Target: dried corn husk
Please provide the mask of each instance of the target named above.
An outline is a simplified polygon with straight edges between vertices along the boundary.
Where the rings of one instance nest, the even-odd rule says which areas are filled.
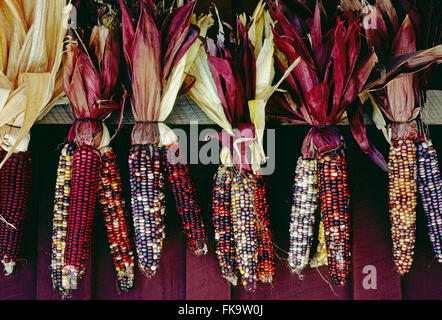
[[[71,5],[66,5],[66,0],[49,0],[29,1],[5,0],[0,3],[0,55],[0,141],[2,147],[9,152],[1,164],[2,165],[15,150],[26,151],[29,140],[29,131],[34,122],[46,114],[63,94],[61,70],[63,40],[66,33],[67,23]]]

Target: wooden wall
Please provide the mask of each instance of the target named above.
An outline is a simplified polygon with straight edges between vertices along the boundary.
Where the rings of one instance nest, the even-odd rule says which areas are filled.
[[[88,273],[80,285],[80,290],[72,295],[72,299],[294,299],[442,299],[442,265],[436,263],[431,251],[422,208],[418,209],[418,227],[415,260],[411,273],[401,279],[393,270],[391,259],[391,245],[386,197],[386,176],[355,145],[347,128],[343,128],[348,146],[346,153],[349,166],[353,247],[353,268],[352,281],[345,287],[330,287],[326,268],[310,269],[305,272],[303,280],[290,274],[286,261],[288,245],[288,229],[294,166],[300,151],[301,142],[308,129],[303,126],[290,126],[282,127],[276,126],[276,170],[267,180],[269,187],[269,198],[273,231],[278,257],[276,279],[272,285],[261,285],[255,294],[246,293],[241,287],[231,288],[220,276],[213,248],[213,231],[210,214],[210,193],[212,178],[217,166],[192,165],[191,169],[197,186],[210,241],[209,254],[203,257],[196,257],[187,249],[180,222],[171,194],[167,194],[168,200],[165,243],[159,273],[150,281],[137,274],[135,288],[126,294],[116,291],[112,262],[107,245],[101,212],[96,211],[93,236],[94,245]],[[39,125],[32,130],[33,184],[29,215],[26,225],[25,244],[22,260],[16,274],[8,277],[0,275],[0,299],[62,299],[52,290],[49,272],[51,244],[52,205],[57,164],[60,149],[69,130],[68,126]],[[117,154],[128,200],[128,183],[127,160],[131,127],[123,128],[112,144]],[[362,288],[363,268],[368,264],[377,268],[378,286],[376,290],[366,290]],[[387,146],[379,133],[371,126],[368,133],[386,155]],[[442,127],[431,128],[436,148],[442,150]]]

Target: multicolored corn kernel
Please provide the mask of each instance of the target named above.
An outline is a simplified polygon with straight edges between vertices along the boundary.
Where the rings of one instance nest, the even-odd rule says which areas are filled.
[[[264,283],[272,283],[275,273],[275,254],[273,246],[273,242],[270,219],[269,208],[267,200],[267,191],[265,180],[260,176],[256,176],[257,184],[255,195],[255,203],[257,220],[256,223],[258,246],[258,276],[260,281]]]
[[[236,246],[233,231],[233,227],[231,217],[231,198],[232,172],[230,168],[220,165],[217,170],[214,177],[214,183],[212,193],[212,211],[213,209],[212,220],[214,225],[215,239],[215,250],[218,260],[222,276],[232,284],[236,286],[237,284]]]
[[[76,149],[74,153],[73,160],[71,190],[68,211],[68,220],[64,260],[65,264],[63,268],[63,288],[66,290],[72,290],[77,288],[78,282],[85,273],[91,247],[91,237],[95,206],[98,198],[98,189],[101,159],[98,151],[92,147],[84,145]]]
[[[311,268],[316,268],[328,265],[327,252],[325,237],[324,226],[322,219],[319,224],[318,239],[318,243],[317,247],[316,252],[313,258],[310,262],[310,264],[309,264]]]
[[[52,284],[54,289],[58,291],[63,291],[63,280],[64,254],[66,246],[66,239],[68,223],[68,211],[71,188],[73,157],[75,149],[75,145],[71,144],[66,144],[61,152],[57,172],[57,176],[55,188],[53,215],[52,240],[51,272]]]
[[[234,172],[232,178],[231,201],[231,216],[233,224],[233,230],[236,247],[236,259],[238,268],[242,278],[242,283],[247,291],[252,292],[257,289],[258,277],[258,243],[257,238],[255,200],[254,198],[256,185],[256,177],[250,172]]]
[[[427,141],[419,142],[417,144],[417,184],[426,217],[430,240],[436,257],[438,262],[442,263],[442,214],[441,210],[442,206],[442,184],[438,157],[436,151],[433,146],[432,142],[429,138]]]
[[[135,236],[135,243],[138,259],[139,266],[143,273],[149,278],[153,277],[158,270],[165,233],[165,205],[164,182],[164,176],[161,169],[161,148],[156,145],[137,145],[131,147],[129,157],[129,169],[131,193],[131,199]]]
[[[135,260],[133,248],[130,238],[130,231],[123,194],[122,183],[114,151],[110,147],[102,153],[101,159],[102,161],[100,176],[99,191],[99,200],[104,218],[105,226],[111,254],[116,272],[118,287],[125,292],[133,287],[135,275],[134,272]]]
[[[388,166],[389,166],[388,194],[389,196],[388,203],[390,214],[391,227],[393,247],[393,259],[398,273],[402,275],[410,271],[413,260],[414,248],[416,233],[416,219],[417,187],[416,176],[417,172],[416,155],[416,148],[415,143],[411,140],[393,140],[390,149]]]
[[[184,232],[189,242],[190,247],[195,255],[203,255],[207,253],[207,246],[204,226],[201,215],[201,209],[196,198],[196,190],[190,172],[189,164],[184,164],[177,145],[168,146],[163,148],[163,158],[166,177],[168,181],[175,199],[177,210],[181,217]]]
[[[345,285],[348,280],[350,271],[351,261],[350,230],[349,197],[348,172],[345,158],[342,150],[332,153],[319,155],[317,168],[318,172],[318,180],[321,208],[321,213],[324,229],[327,251],[329,273],[334,284],[339,285]]]
[[[0,170],[0,212],[3,221],[0,221],[0,258],[3,264],[6,276],[12,274],[20,255],[23,239],[24,225],[28,208],[29,193],[31,184],[31,160],[29,152],[19,152],[14,154],[8,159]]]
[[[309,261],[310,251],[312,245],[314,224],[315,220],[315,213],[318,203],[317,163],[316,159],[304,159],[302,156],[298,159],[295,174],[293,192],[293,201],[291,213],[290,228],[290,244],[288,260],[292,272],[300,274],[304,268],[308,265]]]

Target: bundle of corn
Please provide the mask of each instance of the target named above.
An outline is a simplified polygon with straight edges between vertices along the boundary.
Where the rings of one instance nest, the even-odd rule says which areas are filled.
[[[299,58],[300,62],[287,78],[283,87],[287,92],[274,94],[270,110],[271,114],[295,123],[306,123],[312,126],[304,140],[295,175],[294,200],[292,207],[289,263],[294,272],[299,273],[308,263],[312,240],[315,210],[319,199],[327,251],[329,271],[333,283],[343,285],[348,281],[351,261],[349,199],[347,168],[343,148],[343,138],[336,125],[345,115],[346,109],[356,98],[365,84],[376,61],[376,56],[372,51],[364,55],[359,23],[355,16],[345,11],[329,29],[321,20],[320,2],[316,1],[315,10],[310,10],[306,4],[302,5],[312,23],[307,23],[299,17],[288,19],[283,13],[280,6],[268,1],[271,7],[270,11],[274,19],[278,21],[274,30],[275,56],[277,68],[280,73],[285,73],[292,62]],[[363,150],[382,166],[383,158],[367,141],[365,131],[360,129],[355,135]]]
[[[117,13],[108,5],[99,10],[99,24],[91,28],[73,29],[68,40],[65,57],[65,71],[63,81],[64,90],[71,103],[75,120],[71,128],[68,139],[70,146],[65,147],[60,158],[54,208],[53,247],[56,252],[53,256],[52,266],[53,270],[53,285],[56,290],[67,291],[76,289],[79,280],[85,273],[91,247],[92,227],[95,206],[101,189],[102,193],[101,199],[111,248],[117,247],[116,251],[129,250],[127,234],[121,234],[121,238],[115,239],[112,232],[123,232],[128,229],[123,224],[114,229],[114,225],[121,223],[122,209],[119,186],[113,179],[119,179],[111,174],[116,172],[115,162],[102,161],[101,149],[104,158],[108,151],[109,133],[103,122],[112,112],[121,109],[115,90],[117,84],[120,52],[114,17]],[[130,268],[134,258],[129,256],[125,262],[125,272],[131,273]],[[123,288],[128,286],[125,281],[121,281]],[[109,190],[117,190],[113,195]],[[117,272],[121,266],[116,264]]]
[[[441,200],[442,188],[438,182],[438,169],[433,160],[426,161],[422,151],[427,150],[422,144],[430,140],[421,129],[419,115],[423,105],[427,78],[426,69],[436,63],[442,63],[442,45],[431,48],[433,44],[440,43],[440,30],[434,41],[429,42],[428,34],[423,34],[423,15],[412,1],[403,1],[404,7],[396,6],[389,0],[378,0],[375,6],[366,6],[362,10],[366,12],[363,22],[368,43],[376,52],[383,67],[381,76],[373,75],[374,80],[366,89],[374,92],[369,95],[374,108],[374,120],[378,128],[382,129],[387,139],[391,143],[389,161],[389,180],[388,185],[390,214],[393,248],[393,259],[398,273],[402,275],[408,272],[412,266],[416,228],[417,180],[428,219],[429,231],[436,256],[442,250],[439,231],[442,228],[438,205]],[[437,181],[433,187],[435,192],[429,197],[427,190],[431,187],[431,181]],[[380,109],[390,122],[387,129]],[[421,150],[419,157],[421,161],[416,161],[417,149]],[[421,69],[424,74],[413,74]],[[423,39],[417,40],[418,34]],[[428,14],[436,13],[429,10]],[[430,152],[428,159],[433,157]]]
[[[0,229],[2,234],[0,244],[0,259],[3,263],[7,275],[12,273],[19,257],[23,238],[24,222],[27,214],[28,196],[31,180],[31,158],[27,150],[30,138],[29,132],[34,122],[44,116],[52,107],[63,93],[61,81],[62,70],[61,66],[62,46],[65,35],[68,16],[68,8],[65,0],[46,1],[48,0],[32,1],[5,0],[0,3],[0,146],[6,153],[2,159],[0,174],[1,196]]]
[[[218,16],[218,29],[217,40],[206,38],[206,45],[199,47],[196,58],[190,69],[192,85],[188,93],[208,116],[224,130],[211,138],[217,138],[223,145],[220,155],[221,163],[215,176],[212,201],[216,251],[220,266],[222,276],[236,286],[238,275],[247,291],[255,291],[259,280],[270,283],[274,277],[275,265],[270,220],[265,192],[265,186],[259,174],[259,168],[265,158],[262,145],[265,122],[265,106],[268,99],[278,85],[271,87],[274,76],[273,61],[273,48],[271,27],[273,23],[264,3],[260,0],[250,21],[244,14],[238,17],[235,30],[231,30],[228,37],[224,37],[223,24]],[[199,20],[212,25],[214,21],[210,13]]]
[[[188,70],[194,58],[200,43],[196,41],[201,31],[190,22],[195,5],[194,0],[170,11],[165,16],[151,0],[140,0],[134,25],[130,8],[125,0],[119,0],[122,14],[124,51],[131,79],[132,93],[132,108],[136,123],[133,129],[129,159],[129,167],[131,190],[131,196],[136,246],[140,268],[147,277],[153,277],[158,270],[165,232],[164,220],[165,216],[164,180],[166,175],[175,197],[178,211],[182,218],[185,233],[189,240],[192,250],[197,254],[203,254],[207,251],[200,208],[195,198],[195,190],[189,174],[189,168],[185,163],[170,161],[176,154],[178,139],[171,129],[163,123],[170,113]]]

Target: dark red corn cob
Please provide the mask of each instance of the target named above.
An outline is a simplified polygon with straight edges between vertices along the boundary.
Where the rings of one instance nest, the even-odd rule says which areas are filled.
[[[190,173],[190,169],[188,165],[181,162],[180,159],[179,148],[175,145],[163,148],[163,158],[166,177],[172,190],[176,203],[177,210],[181,217],[185,235],[189,242],[190,247],[195,255],[203,255],[207,253],[207,247],[204,226],[201,215],[201,210],[196,197],[196,191]]]
[[[442,206],[442,184],[438,157],[436,151],[433,146],[432,142],[429,138],[427,141],[417,142],[417,183],[424,210],[427,217],[427,224],[429,231],[429,235],[435,255],[439,263],[442,263],[442,214],[441,210]]]
[[[5,221],[0,221],[0,257],[4,266],[6,275],[12,274],[19,257],[23,240],[24,224],[28,208],[28,201],[31,182],[31,160],[29,152],[19,152],[12,155],[6,162],[0,170],[0,214]]]
[[[342,150],[331,153],[319,155],[318,164],[318,182],[321,206],[321,213],[324,226],[324,230],[327,250],[329,273],[334,284],[343,285],[347,283],[350,271],[351,258],[350,237],[349,193],[347,164]]]
[[[130,233],[125,206],[125,201],[122,194],[122,183],[116,160],[115,152],[110,148],[101,154],[102,163],[100,175],[99,192],[99,200],[104,218],[105,224],[110,250],[117,276],[118,287],[122,290],[126,291],[133,287],[134,281],[134,271],[135,259],[132,244],[130,240]]]
[[[220,165],[214,177],[214,184],[212,192],[212,206],[213,212],[212,219],[215,230],[215,250],[218,260],[222,276],[232,284],[236,286],[237,282],[236,249],[231,218],[231,193],[232,173],[230,169],[222,165]]]
[[[231,213],[236,249],[236,260],[242,279],[242,283],[247,291],[252,292],[256,290],[258,282],[258,246],[256,222],[256,211],[254,198],[256,187],[256,179],[252,172],[235,172],[232,178],[231,201],[232,208]]]
[[[408,139],[406,140],[393,140],[390,149],[388,167],[389,165],[388,200],[390,215],[393,250],[393,259],[398,273],[402,275],[409,271],[413,261],[414,247],[416,235],[416,218],[417,190],[416,173],[417,169],[416,158],[416,147],[414,141]]]
[[[257,220],[256,224],[258,241],[258,272],[259,280],[264,283],[271,283],[275,274],[275,254],[273,246],[269,209],[266,193],[266,183],[262,177],[258,176],[257,179],[257,186],[255,196],[255,201]]]
[[[164,178],[161,168],[161,148],[156,145],[137,145],[131,147],[129,157],[129,167],[132,211],[135,234],[135,244],[138,256],[139,267],[148,278],[153,277],[158,270],[165,233],[165,209]]]
[[[67,278],[67,282],[63,284],[64,289],[69,290],[76,289],[78,281],[85,273],[91,246],[91,237],[95,206],[98,198],[98,189],[101,159],[97,150],[89,146],[84,145],[75,149],[73,160],[73,172],[70,197],[69,201],[68,220],[65,255],[64,258],[65,264],[63,271]]]

